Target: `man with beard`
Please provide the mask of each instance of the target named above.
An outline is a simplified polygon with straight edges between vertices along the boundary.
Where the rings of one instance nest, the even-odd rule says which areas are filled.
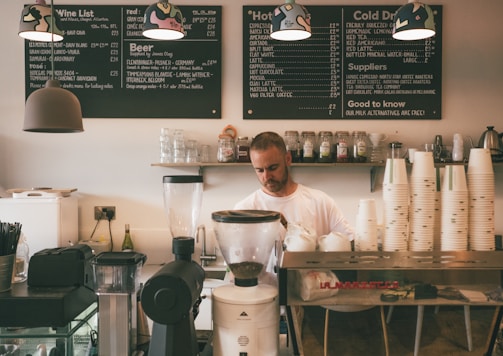
[[[269,210],[281,212],[286,226],[286,222],[303,226],[316,233],[317,237],[334,232],[339,232],[346,236],[352,241],[355,233],[334,200],[326,193],[295,182],[289,172],[289,167],[292,162],[291,154],[286,148],[283,138],[275,132],[262,132],[252,140],[250,147],[250,159],[262,187],[235,205],[235,209],[248,209]],[[273,258],[266,271],[272,272],[274,260]],[[273,273],[273,282],[275,277]]]

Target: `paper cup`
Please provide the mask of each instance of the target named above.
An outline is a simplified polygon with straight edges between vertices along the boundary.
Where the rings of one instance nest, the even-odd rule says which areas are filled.
[[[442,187],[442,191],[455,191],[464,192],[468,190],[467,185],[465,170],[463,165],[446,165],[445,169],[445,173],[443,179]]]
[[[491,153],[489,149],[483,148],[471,148],[468,163],[468,168],[467,170],[468,174],[482,174],[493,173],[493,169]]]
[[[414,164],[412,168],[411,176],[416,177],[436,177],[436,175],[433,156],[433,152],[424,152],[416,151],[414,157]]]
[[[384,175],[383,184],[408,184],[407,175],[406,165],[404,159],[394,159],[388,158],[386,162],[385,170]]]

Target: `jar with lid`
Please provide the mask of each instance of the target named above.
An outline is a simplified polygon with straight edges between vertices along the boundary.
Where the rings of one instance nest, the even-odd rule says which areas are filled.
[[[26,236],[22,233],[21,233],[16,250],[16,254],[14,268],[14,272],[12,278],[12,283],[19,283],[23,282],[27,280],[28,271],[29,255],[29,248]]]
[[[250,162],[250,156],[249,152],[250,148],[250,143],[248,137],[244,136],[240,137],[238,137],[236,144],[236,157],[238,162]]]
[[[302,157],[301,154],[301,150],[298,131],[294,131],[288,130],[289,131],[285,131],[284,138],[286,148],[291,154],[292,158],[292,162],[300,162]]]
[[[320,131],[319,136],[319,143],[318,162],[323,163],[328,163],[332,162],[332,144],[333,136],[332,132],[328,131]]]
[[[342,163],[346,163],[349,162],[349,146],[350,141],[349,132],[347,131],[337,131],[336,134],[336,162]]]
[[[353,131],[352,136],[353,134],[352,147],[352,154],[353,162],[360,163],[367,162],[367,152],[366,131]]]
[[[315,162],[315,147],[316,139],[315,132],[313,131],[304,131],[301,133],[302,139],[302,162],[305,163],[311,163]]]
[[[223,163],[235,162],[235,141],[231,136],[227,135],[220,135],[218,140],[217,161]]]
[[[402,143],[397,141],[392,141],[394,142],[390,142],[388,146],[388,158],[397,159],[403,158],[404,155],[402,151]]]

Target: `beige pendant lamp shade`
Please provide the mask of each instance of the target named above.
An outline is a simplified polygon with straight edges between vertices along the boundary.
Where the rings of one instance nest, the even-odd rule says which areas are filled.
[[[409,0],[409,2],[398,9],[394,16],[392,34],[393,38],[400,40],[419,40],[428,38],[435,35],[435,28],[434,15],[432,10],[429,6],[414,0]]]
[[[52,12],[52,6],[47,6],[45,0],[37,0],[36,4],[28,5],[25,6],[22,12],[19,27],[19,36],[28,40],[48,42],[57,42],[63,40],[63,31],[59,28],[60,20],[56,12]]]
[[[55,53],[54,52],[54,41],[50,41],[51,51],[51,78],[46,82],[45,87],[36,90],[30,94],[26,101],[25,106],[24,131],[50,133],[64,133],[83,132],[82,114],[80,102],[73,93],[61,87],[59,81],[54,78],[55,73],[54,62]],[[49,13],[53,14],[50,18],[49,30],[55,30],[55,14],[52,0]]]
[[[160,40],[175,40],[183,38],[186,34],[184,27],[183,28],[185,20],[180,9],[175,5],[169,3],[168,0],[159,0],[159,2],[151,5],[146,9],[144,16],[143,35],[148,38]]]
[[[23,130],[33,132],[58,133],[65,133],[82,132],[83,128],[80,102],[74,94],[67,90],[60,87],[59,81],[51,79],[47,81],[45,87],[34,91],[28,98],[25,105],[25,117]]]
[[[295,0],[286,0],[284,4],[276,7],[272,15],[271,32],[270,37],[277,40],[286,41],[292,41],[303,40],[311,37],[311,25],[310,23],[311,17],[307,10],[304,6],[295,3]]]

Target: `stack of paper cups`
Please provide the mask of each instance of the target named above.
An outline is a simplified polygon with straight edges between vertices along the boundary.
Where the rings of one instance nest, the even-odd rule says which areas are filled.
[[[410,194],[409,217],[410,228],[409,247],[409,251],[432,251],[433,249],[435,218],[436,178],[436,173],[433,156],[433,152],[415,152],[414,157],[414,164],[412,170],[409,184]]]
[[[446,165],[442,185],[441,231],[441,250],[446,251],[460,251],[467,250],[468,246],[468,192],[465,170],[463,165]]]
[[[382,247],[384,251],[406,251],[408,242],[409,230],[409,188],[405,160],[403,159],[387,159],[383,181],[383,205],[384,215],[383,219],[384,225]]]
[[[355,251],[378,251],[377,225],[377,219],[376,204],[374,199],[360,199],[359,203],[356,224]]]
[[[479,251],[488,251],[495,250],[495,227],[494,223],[495,209],[495,194],[494,173],[492,163],[491,153],[489,149],[481,148],[475,148],[470,150],[470,154],[467,174],[468,178],[469,204],[469,249]]]

